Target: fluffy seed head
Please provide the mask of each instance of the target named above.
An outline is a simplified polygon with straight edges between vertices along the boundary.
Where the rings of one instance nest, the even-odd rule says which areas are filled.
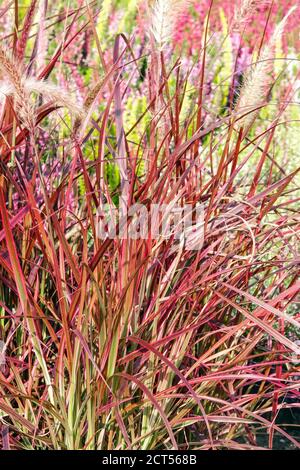
[[[236,114],[239,116],[244,116],[238,122],[239,126],[248,129],[253,123],[259,112],[260,107],[264,105],[268,91],[271,85],[271,80],[270,73],[274,60],[274,49],[277,41],[283,34],[289,16],[294,12],[297,7],[293,6],[289,11],[282,21],[277,26],[269,42],[262,50],[258,61],[250,70],[246,76],[241,90],[239,99],[236,108]]]
[[[62,88],[45,80],[38,80],[32,77],[27,78],[25,73],[23,73],[9,53],[4,47],[0,45],[0,71],[5,77],[5,81],[0,82],[0,100],[7,96],[12,96],[14,99],[16,112],[21,122],[29,129],[33,129],[36,115],[36,107],[31,95],[34,93],[47,97],[59,106],[65,107],[73,114],[77,117],[82,115],[82,109],[76,103],[69,94],[65,92]]]
[[[180,12],[191,2],[187,0],[155,0],[150,8],[151,11],[150,16],[151,16],[150,21],[151,24],[150,29],[153,36],[157,44],[159,49],[162,50],[171,38],[173,34],[177,19]]]
[[[16,111],[20,119],[27,128],[31,129],[33,124],[33,118],[34,114],[29,97],[24,87],[22,78],[24,75],[19,67],[11,56],[10,52],[0,44],[0,72],[5,75],[6,83],[1,89],[3,94],[6,88],[6,96],[13,95],[15,102]]]
[[[234,30],[239,32],[248,23],[258,7],[264,7],[270,5],[271,1],[269,0],[241,0],[239,7],[235,8],[234,21],[234,27],[233,25]]]
[[[39,94],[48,98],[58,105],[67,108],[70,112],[70,113],[76,116],[82,116],[82,110],[80,106],[74,101],[70,94],[60,87],[46,80],[38,80],[32,77],[25,79],[24,82],[24,87],[26,91],[30,94],[35,93]]]

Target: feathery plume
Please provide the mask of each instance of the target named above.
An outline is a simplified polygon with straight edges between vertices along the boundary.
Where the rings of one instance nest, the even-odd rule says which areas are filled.
[[[239,33],[243,27],[248,24],[255,11],[259,7],[263,7],[267,6],[272,2],[269,0],[241,0],[239,7],[235,9],[234,15],[233,30]]]
[[[34,129],[35,115],[36,106],[31,96],[34,93],[46,96],[59,106],[65,107],[76,116],[82,116],[82,110],[71,97],[71,96],[58,86],[45,80],[38,80],[32,77],[27,78],[15,62],[8,51],[4,47],[0,45],[0,71],[4,72],[6,78],[5,82],[1,82],[0,87],[0,99],[4,96],[13,96],[15,103],[15,110],[21,122],[29,129]]]
[[[70,112],[76,116],[82,116],[83,114],[82,108],[75,102],[69,93],[64,90],[60,87],[46,80],[40,80],[30,77],[24,80],[24,88],[28,94],[34,93],[39,94],[48,98],[52,101],[59,106],[67,108]]]
[[[13,88],[13,93],[8,89],[8,96],[13,94],[15,101],[16,111],[20,119],[28,129],[31,129],[33,125],[33,109],[29,97],[24,88],[22,78],[23,74],[13,58],[9,52],[0,44],[0,71],[6,75],[6,80]],[[6,87],[2,87],[2,94],[5,88]]]
[[[0,104],[6,97],[11,96],[12,96],[14,91],[14,88],[11,83],[7,82],[0,82]]]
[[[177,19],[179,14],[190,2],[189,0],[155,0],[153,5],[154,6],[150,7],[151,13],[151,25],[150,30],[157,44],[159,49],[162,50],[171,38],[173,34]]]
[[[243,116],[238,122],[239,126],[244,128],[246,130],[250,128],[258,114],[261,107],[264,105],[271,82],[270,72],[274,61],[273,55],[276,42],[282,35],[283,33],[288,19],[297,7],[294,5],[283,19],[277,26],[269,42],[262,50],[258,61],[250,70],[246,76],[240,92],[240,96],[236,108],[236,116]]]

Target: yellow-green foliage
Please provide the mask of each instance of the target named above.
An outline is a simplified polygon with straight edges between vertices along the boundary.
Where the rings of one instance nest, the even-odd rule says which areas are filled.
[[[299,105],[297,103],[300,97],[299,91],[293,98],[294,103],[290,104],[284,114],[281,120],[284,124],[278,127],[277,132],[278,145],[276,147],[279,163],[283,165],[286,172],[290,173],[296,170],[299,165],[299,139],[298,135],[299,131],[300,111]],[[300,188],[300,175],[298,174],[293,182]]]
[[[129,132],[130,129],[135,125],[137,121],[140,117],[146,111],[147,107],[147,98],[144,96],[134,97],[129,97],[125,105],[124,116],[124,120],[125,132]],[[138,143],[140,136],[141,136],[139,130],[145,128],[149,122],[150,115],[146,113],[141,120],[137,127],[129,134],[130,140],[133,140]]]
[[[133,21],[136,14],[139,1],[140,0],[128,0],[127,2],[126,9],[124,15],[121,20],[118,28],[118,32],[121,33],[125,32],[129,32],[132,27],[134,23]]]
[[[223,41],[222,42],[222,59],[220,67],[216,74],[214,81],[216,86],[216,90],[214,95],[213,104],[218,108],[222,108],[226,105],[232,78],[233,68],[234,64],[232,43],[229,31],[227,19],[223,9],[220,7],[220,18],[222,26]]]
[[[134,97],[134,99],[130,96],[125,105],[124,116],[124,125],[125,131],[127,134],[130,130],[136,123],[140,117],[146,111],[147,107],[147,98],[144,96]],[[150,121],[150,114],[146,113],[143,117],[139,123],[128,135],[128,140],[134,144],[133,151],[135,151],[139,144],[142,134],[147,127]],[[144,162],[142,158],[142,150],[140,150],[138,155],[139,159],[138,171],[142,174],[144,167]]]
[[[195,105],[196,101],[196,96],[197,90],[195,86],[194,86],[188,81],[187,83],[185,92],[183,97],[182,106],[180,114],[180,123],[183,123],[194,114]],[[188,128],[188,138],[192,137],[193,131],[193,121],[192,121]]]
[[[20,24],[24,19],[27,11],[30,6],[31,2],[31,0],[23,0],[21,5],[19,1],[18,18]]]
[[[118,165],[116,164],[112,161],[109,161],[105,166],[105,174],[106,180],[110,189],[112,192],[119,186],[120,182],[120,174]]]
[[[100,40],[102,49],[105,49],[107,44],[107,40],[109,35],[108,32],[108,26],[109,16],[111,11],[112,5],[112,1],[110,0],[103,0],[101,10],[99,15],[96,29],[97,31],[98,36]]]

